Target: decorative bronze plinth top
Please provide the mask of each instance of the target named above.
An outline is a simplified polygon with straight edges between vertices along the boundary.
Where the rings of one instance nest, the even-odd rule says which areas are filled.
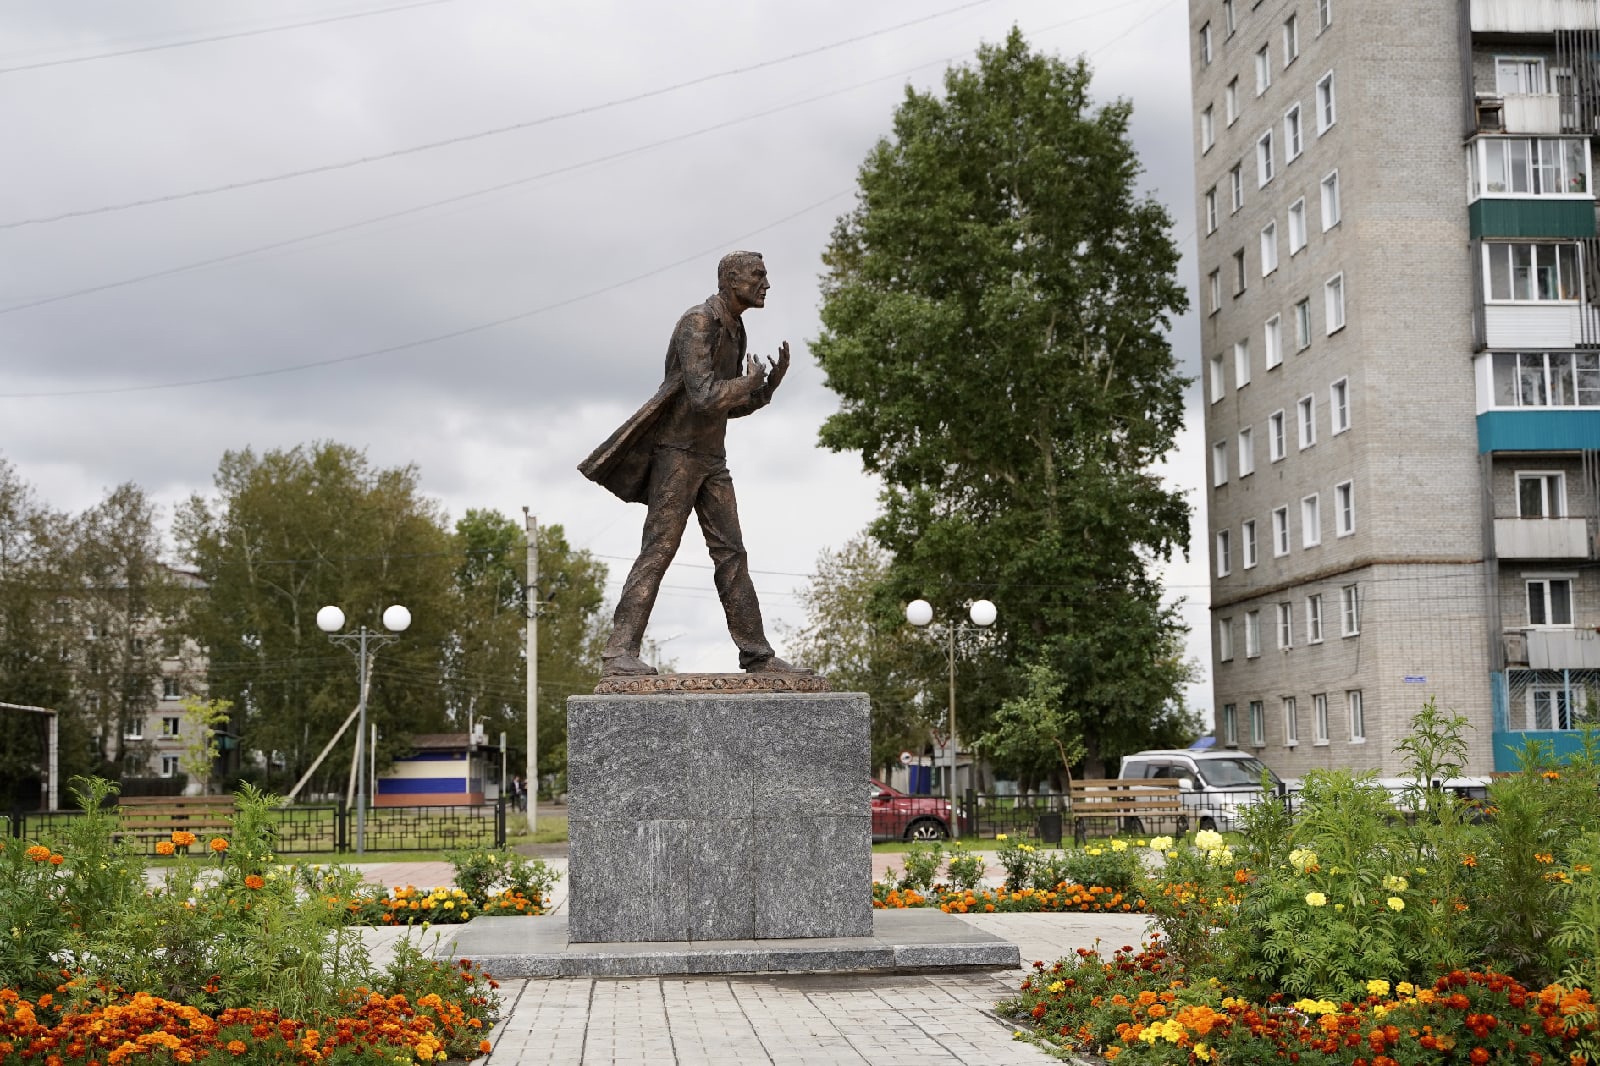
[[[603,677],[595,688],[595,695],[616,694],[639,695],[693,693],[801,693],[832,692],[831,686],[825,677],[813,674],[777,672],[759,673],[686,673]]]

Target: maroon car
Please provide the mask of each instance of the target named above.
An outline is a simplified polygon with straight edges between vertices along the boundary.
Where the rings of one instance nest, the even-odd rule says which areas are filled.
[[[905,794],[872,779],[870,783],[871,797],[870,802],[872,833],[874,841],[893,840],[942,840],[950,837],[951,811],[948,799],[932,796],[917,796]]]

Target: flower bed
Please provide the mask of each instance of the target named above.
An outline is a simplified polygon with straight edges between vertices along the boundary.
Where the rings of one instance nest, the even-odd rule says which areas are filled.
[[[896,909],[936,907],[947,913],[1030,913],[1053,912],[1094,913],[1143,913],[1150,909],[1142,895],[1130,895],[1107,886],[1084,886],[1060,881],[1053,889],[1041,890],[1030,887],[1008,892],[1005,888],[958,891],[939,884],[933,887],[931,898],[909,888],[895,887],[883,882],[873,882],[873,906],[879,909]]]

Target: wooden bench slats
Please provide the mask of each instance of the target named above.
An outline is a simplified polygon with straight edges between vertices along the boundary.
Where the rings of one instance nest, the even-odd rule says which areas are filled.
[[[1180,820],[1180,827],[1186,824],[1188,813],[1183,804],[1180,783],[1174,779],[1083,779],[1072,781],[1069,786],[1069,799],[1074,838],[1081,841],[1086,835],[1085,822],[1090,819],[1116,818],[1173,817]]]
[[[118,803],[119,835],[149,842],[168,838],[173,831],[182,830],[198,835],[223,833],[231,829],[234,804],[232,796],[142,796],[121,798]]]

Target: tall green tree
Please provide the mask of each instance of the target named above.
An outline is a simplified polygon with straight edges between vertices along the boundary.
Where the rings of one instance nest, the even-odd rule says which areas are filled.
[[[841,407],[821,428],[824,446],[856,452],[885,485],[872,535],[893,557],[888,583],[901,599],[924,595],[948,618],[979,595],[996,601],[1005,676],[976,696],[980,732],[1002,699],[1055,687],[1076,706],[1090,770],[1152,738],[1152,724],[1188,677],[1176,609],[1164,606],[1151,566],[1185,546],[1190,509],[1181,495],[1163,486],[1152,466],[1171,449],[1182,418],[1183,386],[1165,334],[1185,305],[1167,211],[1135,189],[1140,167],[1128,136],[1129,104],[1091,100],[1089,66],[1033,52],[1015,29],[1002,44],[981,47],[975,64],[948,70],[942,95],[908,89],[887,136],[872,149],[860,171],[857,207],[839,221],[825,255],[823,331],[813,348]],[[1056,675],[1044,688],[1026,682],[1028,664],[1041,664]]]
[[[458,621],[454,544],[440,507],[420,492],[416,467],[377,468],[357,449],[330,441],[258,454],[249,449],[225,453],[214,478],[215,496],[192,498],[177,518],[178,540],[208,589],[190,614],[192,636],[208,650],[209,697],[231,702],[236,750],[267,756],[266,780],[277,788],[293,782],[306,769],[358,700],[358,667],[345,648],[334,646],[314,622],[322,605],[338,605],[347,615],[346,633],[362,625],[383,633],[380,614],[391,604],[406,605],[413,623],[394,643],[377,651],[371,676],[368,720],[380,729],[379,762],[389,759],[410,734],[445,731],[450,725],[441,674]],[[324,762],[311,791],[342,791],[354,739],[352,730],[342,742],[342,752]]]

